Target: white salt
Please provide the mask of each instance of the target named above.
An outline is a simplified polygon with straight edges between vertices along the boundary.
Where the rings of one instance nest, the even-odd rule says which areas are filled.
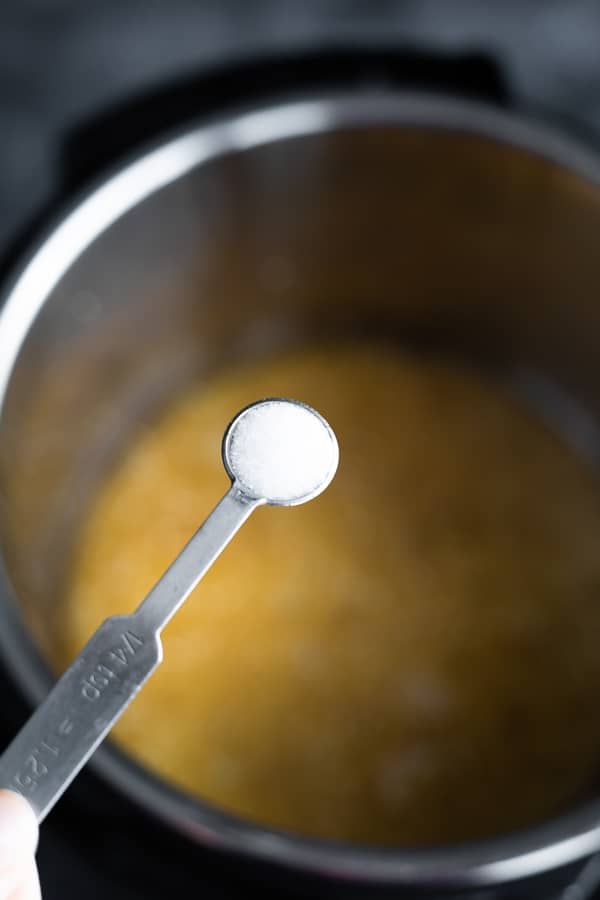
[[[245,494],[274,504],[289,505],[307,500],[324,490],[334,476],[338,461],[338,445],[334,434],[323,418],[312,409],[295,401],[275,399],[260,402],[248,408],[232,424],[225,443],[226,463],[231,474]]]

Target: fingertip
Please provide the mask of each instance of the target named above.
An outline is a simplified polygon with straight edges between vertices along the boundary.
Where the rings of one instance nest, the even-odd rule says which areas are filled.
[[[15,848],[20,853],[26,852],[35,853],[38,840],[38,823],[34,812],[31,806],[21,795],[9,790],[0,790],[0,848],[5,852],[11,848]]]
[[[41,900],[41,892],[38,874],[34,862],[29,869],[26,878],[20,884],[10,897],[9,900]]]

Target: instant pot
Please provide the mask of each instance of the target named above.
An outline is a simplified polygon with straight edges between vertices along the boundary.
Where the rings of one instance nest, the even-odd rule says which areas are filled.
[[[174,395],[189,379],[252,353],[324,335],[383,331],[435,342],[516,373],[544,371],[564,390],[538,398],[550,415],[559,415],[583,450],[597,456],[586,422],[600,414],[599,374],[600,308],[595,295],[600,273],[600,159],[593,146],[513,112],[500,73],[479,56],[449,60],[371,52],[329,55],[253,66],[180,88],[172,105],[156,94],[151,101],[163,110],[142,144],[135,113],[121,132],[107,118],[73,136],[66,157],[81,161],[72,170],[69,194],[112,158],[112,167],[45,224],[5,281],[0,329],[0,517],[3,563],[0,642],[4,661],[29,704],[40,702],[53,682],[43,654],[60,625],[56,610],[73,540],[96,483],[141,418]],[[97,776],[74,788],[71,810],[101,810],[101,821],[162,836],[163,859],[149,860],[142,849],[124,876],[143,884],[143,869],[184,873],[202,888],[202,872],[235,870],[276,890],[319,895],[389,892],[396,896],[559,896],[600,846],[600,801],[592,794],[563,815],[528,831],[470,845],[424,850],[372,849],[315,841],[245,822],[177,791],[107,743],[91,763]],[[101,150],[94,138],[105,128],[117,138]],[[116,164],[125,144],[140,144]],[[103,829],[88,841],[106,843]]]

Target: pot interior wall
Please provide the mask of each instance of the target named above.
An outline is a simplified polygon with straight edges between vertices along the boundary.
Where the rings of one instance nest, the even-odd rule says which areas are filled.
[[[125,214],[86,249],[52,292],[27,337],[12,375],[0,424],[0,480],[2,546],[8,572],[29,626],[47,653],[58,625],[56,616],[78,523],[104,470],[133,432],[192,376],[277,347],[314,338],[373,332],[405,340],[426,340],[513,371],[526,369],[548,375],[594,418],[600,411],[600,304],[596,301],[600,274],[600,190],[582,178],[530,152],[480,136],[434,128],[389,126],[289,139],[221,157],[196,168]]]

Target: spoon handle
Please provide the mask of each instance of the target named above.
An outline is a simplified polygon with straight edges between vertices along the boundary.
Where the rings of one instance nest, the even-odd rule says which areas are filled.
[[[176,612],[253,511],[265,502],[245,496],[234,483],[225,495],[151,590],[138,608],[137,612],[149,628],[159,633]]]
[[[0,786],[17,791],[27,799],[41,822],[98,746],[143,685],[162,660],[160,631],[190,593],[251,513],[262,501],[247,499],[232,487],[205,521],[133,614],[108,618],[98,629],[0,758]]]
[[[158,634],[144,629],[140,616],[135,615],[110,617],[99,628],[72,664],[64,673],[0,758],[0,787],[11,789],[23,795],[29,801],[40,823],[83,766],[162,659],[162,648]]]

